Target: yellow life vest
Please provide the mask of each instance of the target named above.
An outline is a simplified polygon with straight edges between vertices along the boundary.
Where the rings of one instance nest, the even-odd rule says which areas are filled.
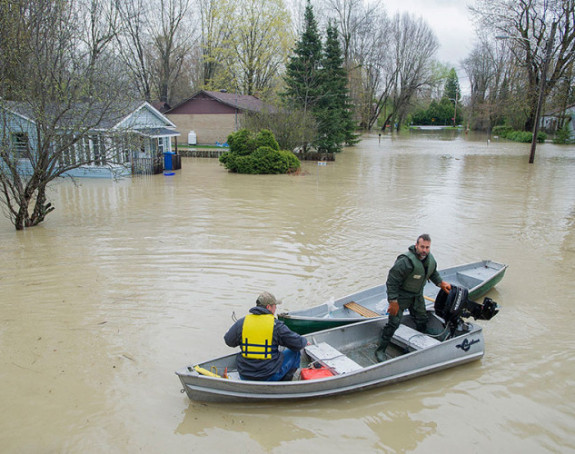
[[[253,314],[248,314],[245,318],[242,330],[242,341],[240,345],[243,358],[256,359],[271,359],[273,352],[277,351],[277,346],[273,346],[273,331],[275,320],[273,314],[263,314],[259,315]]]

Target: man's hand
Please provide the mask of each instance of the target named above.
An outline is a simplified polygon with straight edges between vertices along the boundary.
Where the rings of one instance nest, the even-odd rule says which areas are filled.
[[[449,293],[451,289],[451,284],[447,283],[449,282],[442,281],[439,285],[442,290],[446,293]]]
[[[389,315],[393,316],[397,316],[397,315],[399,311],[399,305],[397,301],[391,301],[389,302],[388,311]]]

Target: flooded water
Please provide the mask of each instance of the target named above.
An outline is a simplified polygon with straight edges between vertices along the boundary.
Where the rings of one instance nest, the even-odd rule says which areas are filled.
[[[572,397],[575,381],[573,277],[575,273],[575,147],[539,145],[534,166],[528,164],[529,144],[508,143],[430,132],[398,138],[370,136],[323,167],[307,161],[300,176],[250,176],[230,174],[213,159],[185,159],[175,176],[140,177],[121,181],[83,180],[56,184],[50,192],[56,210],[42,226],[16,233],[5,218],[0,219],[0,246],[2,253],[0,316],[0,451],[10,453],[217,452],[288,453],[311,451],[318,453],[347,452],[575,452],[575,408]],[[231,352],[221,338],[232,322],[232,313],[243,316],[263,289],[284,299],[283,310],[304,308],[382,283],[395,258],[425,231],[432,236],[432,250],[441,268],[488,258],[511,266],[504,279],[489,295],[503,307],[495,319],[483,323],[487,354],[481,361],[384,388],[331,399],[270,405],[231,405],[190,403],[173,371],[188,364]]]

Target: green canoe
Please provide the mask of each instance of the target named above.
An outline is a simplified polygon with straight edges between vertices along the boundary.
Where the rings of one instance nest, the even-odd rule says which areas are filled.
[[[289,328],[298,333],[304,334],[354,323],[364,320],[369,317],[385,316],[387,309],[387,294],[385,285],[380,285],[347,296],[331,302],[327,302],[310,308],[282,313],[278,315],[278,319],[284,321]],[[481,261],[440,270],[443,280],[459,287],[467,288],[469,292],[469,299],[474,300],[483,296],[497,284],[501,281],[508,266],[488,260]],[[428,303],[429,309],[433,308],[433,303],[439,290],[433,283],[428,282],[424,289],[424,295]]]

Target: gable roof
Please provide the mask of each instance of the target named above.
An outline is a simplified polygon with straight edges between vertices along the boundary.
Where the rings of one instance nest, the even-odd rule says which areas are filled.
[[[118,128],[122,123],[127,122],[132,118],[136,116],[140,111],[145,109],[165,124],[164,126],[176,128],[175,124],[172,122],[165,116],[148,102],[138,101],[127,109],[126,109],[128,113],[119,121],[114,124],[109,126],[109,129]]]
[[[166,117],[151,105],[147,102],[138,100],[117,107],[101,106],[85,103],[79,103],[69,110],[59,119],[59,127],[64,128],[76,125],[75,120],[85,115],[87,109],[89,108],[90,118],[86,118],[88,122],[93,121],[96,130],[106,130],[119,128],[124,123],[135,117],[143,108],[162,121],[167,128],[175,128],[175,125]],[[5,108],[14,114],[32,123],[35,123],[35,114],[32,107],[25,102],[13,101],[1,101],[0,106]],[[61,114],[55,107],[54,113]]]
[[[178,104],[166,112],[168,114],[179,107],[187,103],[197,97],[198,95],[203,94],[219,102],[235,109],[236,108],[243,111],[260,112],[266,108],[271,111],[274,110],[272,106],[263,102],[262,100],[252,95],[245,95],[223,91],[216,91],[200,90],[194,94],[194,95]]]
[[[544,117],[562,117],[565,115],[570,116],[568,115],[572,115],[568,112],[572,110],[575,108],[575,104],[570,105],[563,108],[555,108],[546,112],[541,116]]]

